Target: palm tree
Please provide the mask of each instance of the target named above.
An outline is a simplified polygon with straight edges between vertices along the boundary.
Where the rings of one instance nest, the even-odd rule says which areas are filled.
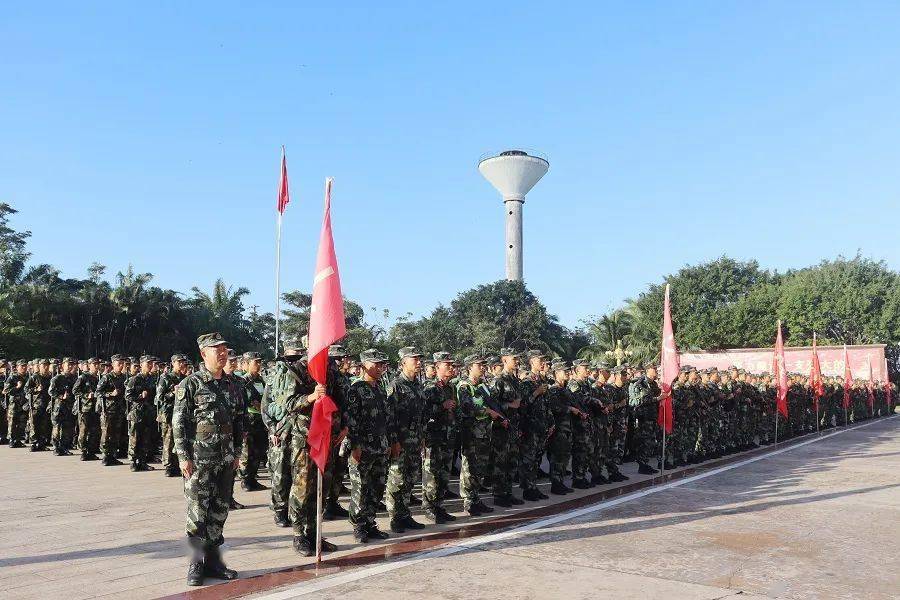
[[[603,316],[599,319],[585,322],[588,335],[592,343],[582,348],[577,355],[583,358],[588,358],[592,360],[610,360],[608,353],[613,352],[620,343],[626,352],[632,352],[631,347],[632,320],[630,314],[620,309]]]

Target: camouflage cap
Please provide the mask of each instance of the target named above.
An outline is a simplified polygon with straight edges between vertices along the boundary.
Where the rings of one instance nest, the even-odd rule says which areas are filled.
[[[229,348],[228,351],[227,356],[228,354],[228,360],[235,360],[239,357],[238,356],[236,352],[233,348]]]
[[[61,362],[64,363],[76,363],[78,362],[75,358],[71,357],[64,357]]]
[[[419,357],[420,358],[424,356],[417,347],[412,346],[408,346],[399,349],[398,354],[400,359],[408,358],[412,358]]]
[[[131,357],[128,357],[128,361],[132,363],[136,363],[138,362],[138,358],[133,356],[129,356]]]
[[[29,363],[30,362],[26,359],[20,359],[16,361],[16,365],[19,366],[27,366]]]
[[[60,364],[60,363],[59,359],[55,358],[52,358],[48,360],[51,365],[56,365]]]
[[[432,356],[434,363],[444,362],[448,362],[452,363],[456,361],[450,352],[442,351],[438,352],[434,352]]]
[[[285,334],[283,339],[282,344],[284,348],[305,348],[305,344],[304,341],[306,336],[303,336],[299,334]]]
[[[502,364],[501,359],[497,356],[491,355],[486,358],[486,360],[489,366],[494,366]]]
[[[590,367],[590,361],[587,359],[577,359],[573,361],[572,362],[572,366],[575,367],[579,367],[581,366],[586,367]]]
[[[537,358],[547,358],[547,355],[541,350],[534,349],[526,352],[525,354],[528,359]]]
[[[90,364],[97,364],[102,361],[101,360],[99,357],[92,357],[87,360],[87,362]]]
[[[364,351],[360,355],[360,361],[363,363],[369,362],[370,363],[385,363],[389,361],[386,355],[380,351],[376,349],[369,349]]]
[[[687,365],[685,365],[680,367],[679,372],[682,373],[688,373],[692,371],[694,367]]]
[[[465,366],[470,366],[474,364],[485,364],[487,361],[485,357],[475,354],[469,355],[465,357],[463,362]]]
[[[551,368],[553,371],[568,370],[570,365],[565,361],[560,360],[556,360],[551,363]]]
[[[607,362],[603,360],[600,360],[595,363],[595,368],[602,371],[609,371],[611,367],[611,365]]]
[[[212,347],[220,345],[227,344],[226,340],[217,332],[213,332],[200,335],[197,339],[198,346],[201,350],[208,347]]]
[[[154,357],[150,355],[142,355],[139,362],[141,363],[154,362]]]
[[[332,358],[342,358],[348,356],[349,354],[342,345],[335,344],[330,346],[328,352],[328,356]]]
[[[38,360],[38,364],[47,364],[47,365],[51,364],[51,363],[50,359],[46,358],[45,358]]]
[[[245,352],[242,356],[243,359],[248,361],[257,360],[261,360],[261,356],[259,352],[254,352],[250,351],[252,352]]]
[[[518,351],[510,347],[502,347],[499,352],[500,357],[509,356],[513,356],[518,357],[519,355]]]
[[[615,366],[610,369],[610,373],[615,374],[621,373],[625,371],[627,369],[626,365],[618,365],[616,366]]]
[[[175,354],[171,356],[171,362],[187,362],[188,360],[186,355],[182,354]]]

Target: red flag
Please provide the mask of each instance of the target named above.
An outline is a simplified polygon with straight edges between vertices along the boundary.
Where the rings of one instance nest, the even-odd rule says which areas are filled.
[[[346,335],[342,295],[332,233],[330,210],[332,178],[327,178],[325,184],[325,206],[314,277],[308,340],[308,367],[311,377],[323,386],[326,382],[329,346]],[[332,414],[337,408],[332,399],[326,395],[315,403],[308,435],[309,455],[323,473],[328,460],[331,444]]]
[[[785,366],[784,346],[781,327],[781,321],[778,319],[778,328],[776,342],[774,352],[774,372],[778,387],[776,405],[778,411],[786,418],[788,417],[787,396],[788,391],[787,374]]]
[[[867,385],[868,403],[870,410],[874,410],[874,374],[872,369],[871,360],[871,356],[867,357],[869,370],[869,379]]]
[[[892,402],[892,390],[886,358],[885,357],[884,364],[885,381],[884,385],[885,397],[885,404],[889,410]]]
[[[843,406],[844,409],[848,409],[850,405],[850,392],[853,382],[852,376],[846,344],[845,343],[843,353],[843,358],[845,365],[844,383]]]
[[[816,335],[814,334],[812,353],[812,360],[810,378],[810,386],[813,392],[814,411],[818,415],[819,409],[819,400],[824,394],[824,388],[819,358],[817,352]]]
[[[662,392],[658,410],[658,423],[664,430],[668,434],[673,432],[672,383],[677,378],[680,368],[680,361],[674,337],[671,313],[669,290],[668,283],[665,290],[663,326],[662,331],[661,366],[660,380]]]
[[[281,169],[277,202],[277,211],[282,215],[290,200],[286,161],[284,146],[282,147]]]

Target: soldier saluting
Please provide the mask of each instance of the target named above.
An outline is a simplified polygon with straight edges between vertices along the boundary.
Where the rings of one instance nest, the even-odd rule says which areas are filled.
[[[176,388],[172,425],[175,448],[184,480],[184,491],[187,502],[187,516],[186,533],[193,551],[187,578],[188,585],[202,585],[205,576],[229,580],[236,578],[237,572],[224,566],[218,547],[224,542],[223,531],[233,490],[234,473],[239,461],[235,453],[233,422],[234,401],[230,396],[230,384],[223,371],[228,357],[227,343],[218,332],[200,335],[198,340],[202,361],[201,368],[181,381]]]

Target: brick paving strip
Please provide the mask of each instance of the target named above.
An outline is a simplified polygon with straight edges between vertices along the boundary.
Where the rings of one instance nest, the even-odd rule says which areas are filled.
[[[672,482],[709,472],[734,463],[746,461],[775,451],[782,452],[798,445],[805,445],[813,441],[894,418],[896,414],[884,419],[879,419],[846,428],[831,429],[794,438],[790,440],[706,462],[700,465],[684,467],[664,474],[536,508],[517,510],[491,519],[469,523],[459,527],[362,550],[330,559],[326,557],[318,568],[313,564],[307,564],[165,596],[160,600],[180,600],[233,599],[344,572],[351,569],[409,557],[452,542],[512,529],[548,517]]]

